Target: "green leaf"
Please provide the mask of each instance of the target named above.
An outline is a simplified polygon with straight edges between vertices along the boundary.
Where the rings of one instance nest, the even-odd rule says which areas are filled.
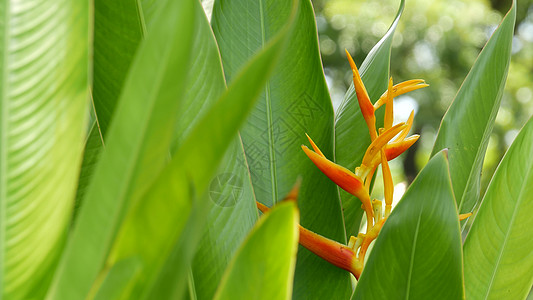
[[[280,62],[266,86],[257,105],[242,130],[241,134],[256,199],[269,206],[281,199],[290,191],[298,176],[303,178],[299,200],[302,215],[301,222],[303,226],[328,237],[342,242],[346,242],[337,187],[314,166],[301,149],[301,144],[308,144],[305,133],[311,136],[327,157],[333,157],[333,111],[320,60],[314,16],[310,0],[302,0],[299,6],[295,22],[296,26],[289,37],[290,41],[282,55]],[[279,0],[251,1],[241,0],[237,1],[216,1],[213,8],[212,24],[220,49],[226,78],[230,83],[240,66],[280,29],[291,10],[291,1]],[[349,297],[351,291],[349,274],[329,264],[304,248],[300,248],[295,277],[294,298],[320,299]]]
[[[200,119],[195,127],[179,147],[171,162],[164,170],[146,196],[134,206],[127,218],[118,238],[115,249],[110,262],[133,255],[140,255],[144,265],[143,277],[139,279],[139,294],[157,298],[167,295],[181,296],[184,292],[188,269],[200,237],[198,230],[203,228],[207,212],[206,207],[208,203],[203,195],[225,152],[256,102],[255,101],[272,70],[287,36],[288,28],[284,28],[276,38],[247,64],[228,89]]]
[[[515,1],[508,13],[480,53],[474,65],[467,76],[443,119],[433,148],[432,155],[445,148],[449,148],[450,171],[459,213],[469,213],[480,199],[480,175],[483,161],[504,88],[509,66],[516,13]]]
[[[104,146],[102,138],[96,122],[95,120],[86,139],[84,152],[83,156],[83,160],[78,181],[75,204],[71,223],[74,223],[86,192],[92,178],[92,175]]]
[[[163,168],[167,157],[173,131],[173,127],[187,78],[183,70],[188,68],[189,56],[191,50],[194,16],[192,1],[168,1],[155,23],[152,30],[141,44],[133,62],[110,127],[106,147],[95,170],[82,207],[79,213],[49,295],[49,299],[83,299],[87,294],[99,272],[103,269],[105,261],[122,219],[129,205],[143,194]]]
[[[115,300],[120,299],[130,299],[131,285],[134,278],[139,275],[141,268],[141,264],[139,260],[135,258],[129,258],[116,263],[116,264],[111,267],[107,274],[94,298],[96,300],[107,300],[111,299]]]
[[[445,152],[440,152],[431,159],[409,188],[384,225],[365,266],[353,298],[360,299],[464,299],[462,268],[461,235]]]
[[[209,184],[208,193],[209,200],[213,203],[206,218],[206,229],[202,234],[202,238],[194,259],[193,268],[194,280],[198,299],[212,299],[222,276],[234,253],[253,226],[258,217],[258,212],[254,200],[255,199],[240,139],[238,137],[229,147],[216,174]]]
[[[335,120],[335,162],[351,170],[360,165],[365,152],[371,141],[368,129],[360,110],[353,84],[352,83],[344,97],[343,101],[339,107]],[[396,16],[393,22],[388,30],[381,40],[373,47],[359,68],[360,73],[370,98],[374,103],[387,89],[388,85],[392,42],[395,31],[406,2],[402,0]],[[344,216],[347,239],[351,236],[357,236],[363,212],[360,201],[355,197],[343,190],[340,191]],[[383,122],[383,108],[376,113],[378,128]],[[345,65],[349,68],[348,61]]]
[[[533,118],[530,119],[520,132],[500,163],[492,179],[464,244],[466,298],[477,299],[525,299],[529,292],[533,283],[533,257],[531,253],[533,246],[533,241],[531,237],[533,233],[533,197],[533,148]]]
[[[233,300],[242,299],[291,299],[293,279],[298,241],[298,213],[294,202],[286,202],[278,205],[260,219],[234,257],[225,273],[214,299],[218,300],[229,299]]]
[[[0,298],[15,299],[42,298],[50,281],[50,274],[55,267],[68,226],[75,193],[86,131],[89,66],[89,5],[88,1],[0,1]]]
[[[130,67],[139,44],[144,35],[144,26],[140,14],[138,0],[117,0],[113,1],[101,0],[94,0],[94,61],[93,100],[100,132],[105,137],[123,86],[127,73]]]

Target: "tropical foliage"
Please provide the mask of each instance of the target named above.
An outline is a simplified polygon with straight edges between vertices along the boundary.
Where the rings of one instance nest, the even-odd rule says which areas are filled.
[[[390,79],[391,43],[406,3],[402,0],[392,25],[359,66],[349,57],[345,68],[353,70],[354,82],[334,114],[320,57],[315,18],[310,0],[216,0],[208,17],[199,0],[93,0],[49,0],[40,2],[5,0],[0,3],[0,299],[14,299],[466,299],[525,299],[533,283],[533,189],[533,118],[526,123],[499,164],[483,197],[479,189],[482,165],[508,73],[516,14],[515,1],[480,53],[443,118],[430,159],[394,209],[392,205],[392,175],[387,163],[416,142],[419,136],[407,137],[414,114],[405,123],[393,124],[393,97],[428,85],[420,79],[394,85]],[[373,198],[372,187],[380,167],[385,185],[384,202]]]

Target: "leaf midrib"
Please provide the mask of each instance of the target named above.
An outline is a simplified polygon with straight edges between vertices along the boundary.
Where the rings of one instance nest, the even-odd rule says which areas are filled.
[[[422,209],[421,209],[418,216],[417,221],[417,225],[415,230],[415,234],[413,243],[413,247],[411,252],[411,256],[408,274],[407,281],[407,287],[405,299],[409,299],[410,288],[411,282],[412,272],[414,264],[414,258],[416,250],[417,240],[419,232],[419,228],[421,219]]]
[[[517,201],[514,208],[509,225],[505,233],[505,235],[498,257],[496,261],[489,285],[487,287],[487,292],[484,298],[485,300],[489,298],[490,292],[496,276],[497,272],[499,268],[502,257],[506,249],[506,247],[510,233],[514,225],[516,218],[517,213],[518,215],[518,210],[524,198],[524,189],[526,185],[525,182],[528,182],[528,179],[533,175],[531,166],[528,166],[527,169],[526,174],[524,177],[524,182],[521,187],[520,190]]]
[[[274,141],[273,134],[273,129],[272,112],[270,90],[270,80],[268,80],[265,85],[265,101],[266,107],[267,127],[269,147],[269,156],[272,193],[272,202],[274,205],[277,201],[277,195],[278,191],[277,182],[277,177],[276,162]],[[265,47],[265,40],[266,36],[265,27],[265,21],[263,9],[264,4],[263,0],[259,0],[260,19],[261,31],[261,48]]]

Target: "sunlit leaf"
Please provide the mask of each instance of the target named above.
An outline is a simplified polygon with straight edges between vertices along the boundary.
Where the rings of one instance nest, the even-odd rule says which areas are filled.
[[[518,135],[498,167],[484,197],[473,224],[467,236],[464,247],[465,275],[466,294],[468,299],[524,299],[528,294],[533,283],[533,257],[532,253],[533,245],[533,197],[533,118],[531,118]]]
[[[89,1],[78,0],[22,1],[0,1],[0,299],[14,299],[43,298],[62,247],[73,204],[86,130],[89,72]]]
[[[87,191],[58,270],[52,287],[48,295],[50,299],[84,299],[97,276],[103,268],[107,256],[124,214],[131,202],[142,195],[164,167],[167,157],[173,131],[173,127],[186,81],[186,74],[182,71],[188,67],[191,46],[194,18],[192,1],[168,1],[147,37],[142,41],[127,78],[108,133],[106,147],[93,174],[93,179]]]
[[[261,218],[234,257],[225,273],[219,288],[214,298],[218,300],[259,299],[291,299],[293,279],[298,241],[298,213],[294,202],[287,202],[279,204]]]
[[[516,11],[514,1],[513,6],[494,33],[481,52],[474,65],[467,76],[443,119],[433,148],[432,155],[445,148],[449,149],[450,172],[459,213],[469,213],[477,203],[480,196],[480,176],[482,165],[489,139],[499,107],[508,72],[515,21]]]

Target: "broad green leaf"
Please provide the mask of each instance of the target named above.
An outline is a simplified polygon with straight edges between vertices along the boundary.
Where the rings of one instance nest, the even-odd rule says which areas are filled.
[[[226,91],[200,119],[179,147],[171,162],[164,170],[143,200],[137,203],[128,216],[117,240],[110,262],[138,254],[144,263],[143,277],[139,279],[139,294],[157,298],[167,295],[182,296],[184,289],[189,267],[201,234],[190,234],[203,228],[207,212],[206,207],[209,203],[203,195],[225,152],[256,102],[255,101],[272,70],[287,36],[288,28],[285,28],[270,44],[249,62]]]
[[[342,214],[336,186],[314,166],[301,149],[301,144],[308,144],[305,133],[311,136],[327,157],[333,157],[333,111],[322,68],[318,48],[316,26],[310,0],[302,0],[299,6],[294,29],[289,38],[290,42],[283,53],[280,62],[266,86],[257,105],[241,131],[246,157],[256,199],[269,206],[281,199],[290,191],[298,176],[303,178],[299,200],[302,216],[301,221],[302,225],[329,238],[345,242]],[[280,29],[291,9],[291,2],[282,0],[249,1],[245,0],[231,1],[215,1],[211,23],[220,48],[226,78],[230,83],[241,65]],[[294,298],[347,298],[351,292],[349,274],[327,263],[304,248],[300,248],[295,277]]]
[[[105,261],[122,219],[129,205],[143,194],[163,168],[167,157],[173,131],[173,127],[186,81],[186,73],[182,71],[188,68],[189,56],[191,50],[194,19],[194,13],[192,1],[168,1],[145,40],[141,43],[127,78],[109,130],[105,149],[94,172],[93,177],[69,240],[49,295],[49,299],[83,299],[87,294],[99,272],[103,269]]]
[[[91,180],[94,169],[97,164],[101,152],[104,146],[102,138],[96,122],[93,122],[92,126],[86,139],[84,152],[83,156],[83,160],[78,181],[75,204],[71,223],[73,223],[81,206],[84,197]]]
[[[365,152],[370,143],[370,137],[368,129],[360,110],[353,84],[352,82],[336,114],[335,123],[335,162],[351,170],[360,165]],[[387,32],[383,37],[371,50],[359,68],[360,73],[370,98],[374,102],[387,90],[389,75],[392,40],[398,23],[404,8],[405,4],[404,0],[401,0],[397,14],[393,22]],[[351,236],[357,236],[363,214],[360,201],[354,196],[340,189],[340,194],[342,202],[347,239]],[[378,125],[383,123],[383,109],[376,112],[377,121]],[[349,70],[348,60],[345,64]]]
[[[259,299],[291,299],[293,279],[298,241],[298,213],[294,202],[286,202],[278,205],[260,219],[235,255],[227,269],[214,299],[218,300]]]
[[[73,204],[86,131],[89,73],[89,2],[81,0],[43,1],[0,1],[0,298],[15,299],[42,298],[45,293],[62,247]]]
[[[508,72],[516,12],[515,1],[508,13],[480,53],[474,65],[465,79],[454,100],[442,120],[433,150],[432,155],[445,148],[449,149],[450,172],[459,213],[469,213],[477,203],[480,196],[480,175],[483,161],[496,115],[498,111]]]
[[[245,159],[240,140],[237,137],[237,143],[233,142],[228,149],[216,174],[210,182],[207,195],[212,204],[206,219],[206,229],[202,234],[202,239],[194,259],[193,268],[194,280],[198,299],[212,299],[222,276],[234,253],[257,219],[258,213]]]
[[[116,0],[112,1],[102,0],[94,0],[94,59],[93,100],[100,132],[103,137],[107,137],[107,131],[127,74],[138,46],[144,35],[144,25],[141,18],[138,0]]]
[[[445,152],[441,152],[434,156],[418,176],[407,191],[384,225],[365,266],[355,291],[353,299],[464,299],[462,267],[461,235]]]
[[[465,276],[466,295],[468,299],[525,299],[529,292],[533,283],[533,241],[531,237],[533,233],[533,171],[533,118],[529,119],[509,149],[498,167],[492,179],[464,244]]]
[[[100,287],[94,297],[95,300],[107,300],[130,299],[131,283],[136,276],[138,276],[141,269],[141,264],[139,260],[135,258],[130,258],[119,262],[112,266],[106,275]]]

